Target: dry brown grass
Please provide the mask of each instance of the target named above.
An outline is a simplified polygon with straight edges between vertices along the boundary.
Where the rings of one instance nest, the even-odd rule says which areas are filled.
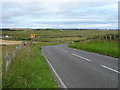
[[[21,41],[14,41],[2,40],[1,38],[0,43],[0,45],[9,45],[20,44],[23,42]]]

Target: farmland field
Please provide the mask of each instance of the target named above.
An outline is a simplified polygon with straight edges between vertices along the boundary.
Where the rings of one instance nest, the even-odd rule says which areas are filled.
[[[48,42],[47,41],[51,42],[49,41],[58,42],[67,42],[79,40],[83,40],[91,37],[98,36],[102,36],[110,34],[114,35],[118,34],[118,31],[108,30],[103,31],[105,30],[62,30],[64,31],[56,30],[35,30],[37,31],[33,30],[35,31],[3,31],[2,35],[9,35],[14,37],[10,40],[27,40],[31,39],[29,37],[29,35],[34,33],[34,35],[35,33],[37,38],[36,39],[37,41],[41,41],[46,42],[44,41]]]

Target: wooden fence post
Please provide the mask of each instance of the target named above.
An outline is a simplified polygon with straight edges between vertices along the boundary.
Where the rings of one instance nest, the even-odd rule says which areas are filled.
[[[107,37],[106,35],[106,39],[107,41]]]
[[[110,36],[110,41],[111,39],[111,34]]]
[[[6,60],[6,70],[5,74],[8,72],[11,61],[11,57],[8,53],[7,51],[5,56]]]
[[[114,36],[114,39],[116,39],[116,36]]]
[[[102,40],[102,36],[100,36],[101,41]]]

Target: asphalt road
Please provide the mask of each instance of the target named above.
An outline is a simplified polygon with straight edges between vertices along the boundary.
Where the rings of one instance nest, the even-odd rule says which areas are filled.
[[[61,83],[62,87],[73,88],[118,88],[118,74],[120,74],[120,73],[118,70],[118,59],[116,58],[114,58],[103,55],[92,53],[80,50],[78,50],[67,47],[67,44],[60,44],[62,45],[46,46],[42,47],[42,50],[49,64],[53,70],[55,74],[58,79],[59,82]]]

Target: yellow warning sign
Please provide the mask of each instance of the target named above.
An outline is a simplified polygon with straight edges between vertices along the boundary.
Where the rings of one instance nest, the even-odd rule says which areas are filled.
[[[35,38],[36,34],[30,34],[30,38]]]

